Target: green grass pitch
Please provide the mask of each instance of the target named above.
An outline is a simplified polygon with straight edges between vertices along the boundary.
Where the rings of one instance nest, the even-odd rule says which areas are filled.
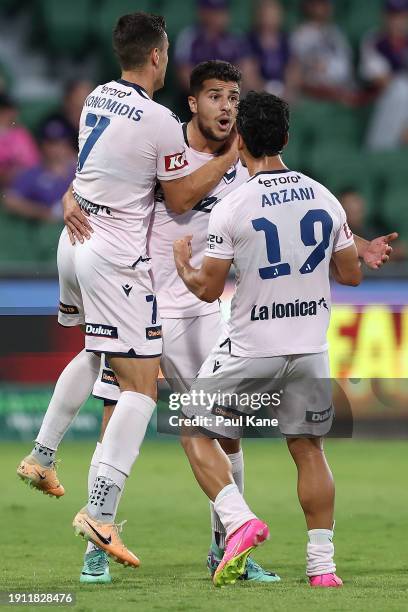
[[[2,476],[0,497],[1,535],[0,590],[72,591],[77,595],[76,612],[99,611],[208,611],[300,610],[305,611],[381,611],[408,610],[407,443],[350,441],[327,441],[326,449],[337,483],[336,530],[336,558],[339,574],[345,582],[344,588],[336,590],[311,590],[305,579],[305,525],[296,495],[296,474],[284,442],[278,441],[245,443],[246,497],[253,509],[268,522],[271,529],[271,540],[256,552],[255,558],[266,567],[278,571],[282,578],[281,584],[259,585],[240,583],[228,588],[215,589],[208,577],[205,563],[209,540],[209,514],[207,501],[195,482],[181,448],[176,443],[165,441],[146,442],[126,488],[118,519],[128,518],[123,535],[125,543],[140,556],[143,565],[137,570],[126,569],[112,562],[111,569],[114,580],[111,585],[80,585],[78,580],[84,548],[84,541],[74,537],[71,522],[76,511],[85,503],[87,467],[93,448],[92,443],[65,443],[60,450],[60,477],[66,489],[66,496],[58,502],[26,487],[14,476],[17,463],[30,449],[30,444],[2,443],[0,453]]]

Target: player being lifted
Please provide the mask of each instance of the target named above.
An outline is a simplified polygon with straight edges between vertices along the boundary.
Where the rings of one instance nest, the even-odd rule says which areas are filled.
[[[212,345],[219,329],[219,315],[215,306],[198,305],[191,294],[190,298],[175,274],[175,268],[171,264],[168,270],[164,263],[170,244],[160,227],[184,230],[173,215],[165,207],[159,192],[157,199],[157,212],[150,240],[161,262],[157,268],[158,302],[164,306],[165,318],[163,323],[165,352],[162,366],[168,379],[172,379],[174,385],[179,377],[182,380],[192,378]],[[100,360],[95,359],[93,353],[82,352],[66,367],[58,382],[32,455],[22,462],[18,473],[35,487],[57,497],[64,493],[63,487],[59,484],[54,467],[55,452],[65,432],[82,404],[86,399],[96,378]],[[210,71],[212,66],[218,79],[221,91],[212,92],[207,83],[200,82],[206,76],[208,81],[212,73],[206,73],[206,68],[197,69],[191,102],[195,118],[186,130],[192,148],[187,148],[190,170],[207,162],[227,139],[232,127],[232,102],[237,92],[231,94],[220,76],[223,72],[222,63],[217,68],[212,63],[207,64]],[[148,25],[135,43],[133,36],[137,34],[137,21],[142,28],[146,15],[132,16],[120,20],[115,33],[115,43],[121,62],[132,62],[137,51],[145,64],[136,70],[126,71],[126,79],[143,98],[143,90],[137,87],[140,82],[150,91],[151,72],[158,70],[154,66],[158,50],[152,47],[161,36]],[[196,237],[194,248],[197,254],[197,266],[204,251],[200,239],[207,231],[208,213],[219,198],[243,181],[244,171],[232,154],[221,155],[211,162],[214,175],[212,182],[207,183],[205,194],[198,188],[196,197],[203,200],[195,208],[194,213],[183,215],[184,221],[191,222]],[[132,88],[122,88],[123,82],[113,82],[104,86],[103,92],[94,92],[87,102],[96,110],[106,104],[106,109],[132,120],[132,115],[136,121],[142,110],[119,101],[130,97]],[[68,283],[72,283],[73,293],[62,300],[60,319],[64,324],[78,324],[81,306],[69,303],[76,300],[76,280],[73,274],[73,261],[69,257],[67,263],[60,257],[61,268],[67,266]],[[87,581],[110,581],[106,556],[93,550],[86,557],[82,579]],[[360,239],[361,256],[374,268],[387,259],[390,250],[384,237],[369,243]],[[72,207],[67,219],[68,234],[82,242],[92,229],[87,218]],[[209,569],[213,572],[218,565],[224,536],[222,525],[213,512],[213,542],[209,556]],[[223,448],[228,452],[233,465],[234,476],[241,489],[243,479],[243,458],[237,441],[226,441]],[[247,566],[247,579],[269,581],[278,579],[273,574],[264,571],[251,561]],[[91,463],[89,482],[92,489],[100,465],[102,446],[98,445]],[[98,123],[89,131],[90,137],[81,151],[91,148],[107,128]],[[177,168],[185,163],[181,154],[170,155],[168,174],[175,175]],[[184,305],[189,316],[180,316],[180,311],[172,306],[179,297],[187,300]],[[237,85],[237,72],[230,66],[223,75],[230,78],[230,85]],[[128,155],[121,153],[123,162],[133,167],[133,149]],[[127,282],[122,286],[123,294],[129,297],[134,287]],[[109,180],[110,167],[104,162],[101,164],[101,173],[106,173],[106,180]],[[91,225],[94,226],[96,212],[103,212],[91,206]],[[153,293],[148,294],[153,315],[155,304]],[[137,266],[146,263],[146,256],[139,254]],[[215,186],[215,177],[223,178],[212,193],[210,185]],[[190,331],[195,331],[187,348],[186,342]],[[121,494],[115,489],[115,507]],[[167,193],[173,183],[180,184],[181,180],[167,183]],[[94,121],[86,110],[84,114],[88,122]],[[186,361],[183,347],[192,354]],[[103,391],[102,394],[112,401],[116,398]],[[160,283],[163,287],[163,301],[160,303]],[[91,167],[96,178],[98,171],[95,164]],[[66,235],[60,240],[65,242],[64,249],[68,249]],[[177,345],[173,339],[180,333],[180,338]],[[171,233],[172,240],[181,234]],[[177,210],[170,201],[169,209]],[[117,182],[112,181],[116,194]],[[172,150],[179,150],[178,144]],[[122,124],[127,129],[127,121]],[[205,332],[201,324],[205,322]]]
[[[245,379],[247,393],[283,391],[276,416],[298,470],[298,496],[306,518],[308,535],[306,572],[312,586],[335,587],[342,585],[333,559],[334,491],[333,478],[324,455],[322,439],[330,430],[333,414],[326,334],[330,318],[330,295],[329,270],[340,283],[354,286],[360,284],[361,274],[357,250],[342,207],[335,197],[319,183],[298,172],[289,170],[279,157],[288,140],[289,112],[286,102],[270,94],[251,92],[239,106],[237,121],[239,151],[242,162],[247,166],[251,178],[219,203],[210,216],[207,252],[200,269],[191,266],[191,236],[175,242],[174,251],[178,272],[188,288],[203,301],[211,303],[222,294],[232,262],[235,266],[237,281],[229,327],[231,351],[217,371],[212,372],[213,355],[209,356],[191,389],[213,393],[235,393],[239,380]],[[228,426],[240,406],[226,404],[216,410],[217,417],[207,410],[207,405],[183,408],[184,416],[206,418],[204,431],[184,429],[183,445],[198,483],[211,500],[227,534],[224,556],[214,575],[215,586],[233,583],[244,570],[247,554],[269,536],[269,528],[252,513],[233,480],[230,464],[215,438],[241,436],[241,428]]]
[[[228,170],[218,185],[190,212],[180,215],[172,213],[165,205],[162,190],[156,192],[156,204],[148,237],[148,251],[152,259],[152,269],[159,308],[162,318],[163,340],[162,370],[174,390],[186,391],[214,344],[221,330],[221,319],[218,304],[209,305],[201,302],[188,291],[177,275],[172,256],[172,241],[187,231],[195,234],[194,250],[196,266],[201,263],[205,250],[209,213],[217,201],[248,178],[247,170],[238,162]],[[225,62],[211,61],[196,67],[191,76],[191,104],[193,119],[184,129],[186,145],[186,156],[191,171],[207,162],[223,145],[230,133],[235,120],[236,106],[239,94],[240,75],[238,70]],[[89,542],[80,579],[84,582],[107,582],[111,580],[106,552]],[[104,398],[107,404],[103,420],[105,428],[119,393],[114,374],[103,359],[99,378],[94,390],[95,395]],[[222,557],[225,534],[224,529],[212,507],[212,543],[208,558],[208,568],[213,574]],[[231,462],[234,478],[241,493],[243,488],[243,454],[238,440],[225,440],[221,443]],[[245,580],[268,582],[279,580],[275,573],[265,571],[249,557],[244,575]],[[98,443],[91,461],[88,482],[91,493],[99,465],[101,447]],[[380,249],[384,255],[384,245],[367,244],[365,252],[379,257]],[[77,205],[74,199],[70,212],[76,214],[74,220],[79,223],[79,230],[83,230],[86,219],[74,210]],[[223,357],[221,349],[217,358],[218,364]],[[47,481],[40,480],[38,486],[44,487]]]
[[[205,254],[209,214],[218,201],[248,179],[248,172],[238,160],[225,174],[217,186],[190,211],[181,215],[174,214],[167,206],[161,188],[156,191],[154,210],[148,236],[148,253],[152,260],[152,276],[162,323],[163,339],[163,353],[161,359],[161,369],[172,390],[179,392],[187,391],[204,361],[222,333],[222,319],[218,302],[207,304],[201,301],[189,291],[178,276],[173,257],[173,241],[185,235],[186,231],[194,234],[194,263],[199,266]],[[189,101],[193,117],[189,123],[183,125],[186,148],[186,157],[191,171],[198,169],[220,151],[234,126],[239,98],[241,76],[239,70],[229,63],[218,61],[209,61],[199,65],[191,72]],[[106,553],[89,543],[81,576],[81,582],[108,582],[110,578]],[[105,401],[104,422],[105,426],[120,395],[114,376],[103,359],[100,373],[93,394]],[[223,557],[225,532],[211,504],[212,542],[208,558],[208,567],[212,575]],[[243,456],[239,440],[224,440],[220,442],[231,462],[234,479],[240,491],[243,492],[244,470]],[[265,571],[249,557],[244,576],[246,580],[266,582],[279,581],[275,573]],[[91,464],[89,481],[92,485],[99,460],[100,446],[98,442]],[[226,345],[226,337],[218,342]]]
[[[51,495],[60,496],[65,492],[57,478],[54,465],[55,451],[73,417],[91,392],[98,374],[101,353],[107,353],[121,390],[117,407],[105,432],[96,479],[87,504],[74,518],[76,531],[95,541],[119,562],[137,567],[139,559],[124,546],[113,522],[121,490],[137,456],[156,402],[158,369],[162,350],[161,325],[149,271],[150,260],[146,253],[147,232],[153,207],[156,181],[160,181],[168,207],[175,213],[186,212],[213,189],[236,160],[236,151],[227,149],[191,174],[186,160],[183,132],[177,117],[170,111],[152,100],[153,93],[163,86],[168,59],[168,43],[163,17],[141,13],[120,17],[113,33],[113,44],[122,69],[122,78],[97,87],[86,99],[80,121],[78,168],[73,186],[75,197],[82,209],[88,213],[93,239],[73,246],[65,229],[61,236],[58,251],[60,298],[59,323],[68,326],[85,325],[85,349],[69,365],[59,379],[32,453],[20,463],[18,475]]]

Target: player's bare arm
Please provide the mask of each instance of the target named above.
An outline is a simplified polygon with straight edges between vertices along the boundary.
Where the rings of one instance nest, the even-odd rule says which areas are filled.
[[[367,266],[372,269],[379,269],[383,264],[387,263],[393,250],[390,244],[398,238],[398,233],[394,232],[387,235],[375,238],[371,242],[361,237],[354,234],[354,239],[357,249],[359,258],[362,258]]]
[[[207,302],[213,302],[221,296],[224,290],[225,284],[232,261],[231,259],[219,259],[205,256],[200,269],[195,269],[191,266],[190,261],[192,250],[191,244],[192,236],[187,236],[182,239],[175,241],[173,247],[175,261],[178,273],[189,290],[197,296],[200,300]]]
[[[189,210],[210,192],[220,181],[224,175],[238,159],[235,141],[231,143],[230,148],[224,153],[214,158],[192,173],[182,178],[169,181],[162,181],[161,184],[167,205],[169,209],[176,213],[181,214]]]
[[[358,258],[357,246],[353,245],[334,253],[333,253],[330,266],[331,272],[335,280],[341,284],[353,286],[358,286],[362,279],[361,265]]]

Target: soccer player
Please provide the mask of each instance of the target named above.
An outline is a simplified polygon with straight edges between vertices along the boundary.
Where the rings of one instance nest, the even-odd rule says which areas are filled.
[[[162,323],[163,341],[163,353],[161,359],[161,369],[173,392],[187,392],[202,364],[217,341],[227,350],[227,337],[222,335],[223,327],[219,303],[207,304],[201,301],[189,291],[178,276],[173,257],[173,241],[185,235],[186,231],[194,234],[194,262],[199,266],[204,256],[210,212],[220,199],[249,179],[248,170],[238,161],[224,175],[218,185],[189,212],[179,215],[172,212],[167,205],[162,189],[157,189],[155,197],[155,207],[148,236],[148,253],[152,260],[152,276]],[[237,68],[224,61],[209,61],[198,65],[191,73],[189,102],[193,119],[183,126],[186,149],[186,157],[191,171],[199,168],[220,151],[234,126],[240,91],[241,74]],[[102,434],[120,394],[115,377],[106,360],[102,359],[100,374],[94,389],[94,395],[104,400],[105,405]],[[107,555],[89,542],[81,576],[81,582],[104,582],[110,580]],[[211,504],[212,541],[207,562],[210,573],[214,573],[223,555],[225,531]],[[239,440],[225,440],[220,442],[231,462],[234,479],[240,491],[243,491],[244,469],[243,456]],[[251,581],[270,582],[280,580],[276,574],[264,570],[249,557],[244,578]],[[91,489],[99,461],[100,448],[99,442],[92,458],[89,477]],[[218,362],[224,357],[222,347],[218,356]]]
[[[75,530],[96,543],[119,562],[135,567],[139,566],[139,559],[124,546],[114,523],[120,493],[135,461],[156,403],[156,388],[162,344],[160,318],[149,272],[150,264],[146,252],[147,232],[153,207],[156,179],[160,181],[168,207],[175,213],[186,212],[217,185],[236,159],[236,151],[230,147],[191,173],[185,155],[185,146],[181,125],[173,112],[151,100],[154,93],[163,86],[168,60],[168,42],[163,18],[142,12],[120,17],[114,31],[113,44],[122,69],[121,78],[97,87],[86,99],[80,121],[78,169],[73,185],[74,195],[82,210],[86,211],[93,232],[91,240],[72,245],[66,230],[62,232],[58,249],[58,265],[60,284],[59,323],[68,326],[85,325],[85,350],[74,359],[60,377],[32,453],[21,462],[17,474],[36,487],[54,496],[60,496],[65,492],[57,477],[54,464],[55,451],[74,415],[90,393],[98,372],[101,352],[107,354],[119,384],[121,392],[117,407],[105,432],[98,471],[87,505],[74,517]]]
[[[222,332],[221,316],[218,302],[207,304],[201,301],[188,290],[177,274],[172,255],[173,241],[189,232],[194,235],[194,248],[193,264],[200,265],[205,253],[209,214],[220,199],[235,189],[249,178],[248,172],[239,161],[231,167],[217,186],[190,211],[181,215],[174,214],[167,206],[161,188],[156,191],[155,206],[148,235],[147,251],[152,260],[153,283],[162,322],[163,342],[163,353],[161,359],[161,369],[172,390],[180,392],[186,392],[217,340],[218,351],[212,362],[218,367],[228,352],[228,331]],[[209,61],[198,65],[193,71],[190,78],[190,105],[193,117],[189,123],[183,125],[186,148],[186,158],[189,163],[190,170],[196,169],[213,157],[221,149],[235,122],[236,106],[239,98],[240,72],[229,63],[218,61]],[[102,357],[100,372],[92,393],[105,402],[101,439],[119,396],[118,384],[107,360]],[[88,544],[80,579],[83,582],[107,582],[111,580],[108,558],[105,552],[90,542]],[[225,543],[225,530],[210,502],[211,511],[212,541],[206,563],[212,576],[222,559]],[[223,439],[219,442],[231,461],[234,480],[242,494],[244,485],[244,462],[239,440]],[[245,571],[242,578],[249,581],[270,582],[279,581],[279,576],[260,567],[252,558],[248,558]],[[89,490],[92,490],[100,459],[101,445],[98,441],[91,462],[88,480]],[[380,254],[368,243],[367,252],[371,249],[377,260]]]
[[[287,104],[272,94],[251,92],[240,105],[237,118],[238,144],[241,160],[248,168],[251,178],[219,203],[210,216],[207,252],[200,268],[196,269],[191,265],[191,235],[175,242],[174,251],[178,272],[188,288],[203,301],[211,303],[222,294],[232,261],[235,265],[237,281],[229,327],[231,346],[230,353],[214,373],[211,368],[212,358],[210,354],[191,390],[227,396],[243,388],[250,393],[282,391],[276,416],[298,470],[298,496],[306,518],[308,533],[306,573],[312,586],[337,587],[342,585],[333,559],[334,491],[333,478],[323,452],[323,438],[330,430],[333,414],[326,334],[330,317],[329,270],[340,283],[354,286],[360,283],[361,273],[357,250],[342,207],[330,192],[314,180],[285,166],[280,155],[288,140],[289,112]],[[215,438],[241,436],[241,422],[233,422],[234,415],[243,413],[238,403],[230,403],[227,399],[211,412],[196,402],[183,409],[185,417],[202,419],[204,429],[185,427],[182,442],[198,483],[212,501],[227,534],[225,554],[212,579],[216,586],[233,583],[244,570],[247,555],[270,536],[268,526],[253,514],[233,480],[230,464]]]

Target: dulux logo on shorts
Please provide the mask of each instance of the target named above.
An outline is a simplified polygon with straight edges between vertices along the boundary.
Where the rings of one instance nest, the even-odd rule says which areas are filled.
[[[114,339],[118,339],[118,334],[117,327],[107,325],[99,324],[87,323],[85,332],[87,336],[102,337],[108,337]]]
[[[326,410],[321,412],[307,411],[306,412],[306,421],[308,422],[317,423],[321,423],[326,421],[329,420],[332,414],[332,406],[331,406]]]

